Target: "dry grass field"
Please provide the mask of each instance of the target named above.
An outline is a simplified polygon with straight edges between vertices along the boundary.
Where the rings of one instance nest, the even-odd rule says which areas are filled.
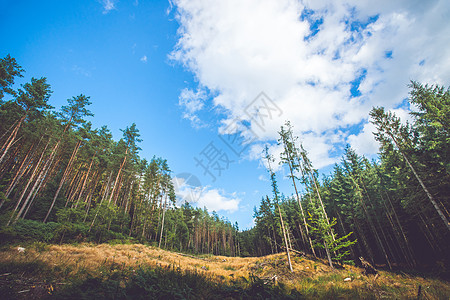
[[[287,294],[296,289],[305,299],[349,299],[362,298],[383,299],[450,299],[450,283],[442,280],[391,272],[380,271],[378,275],[365,276],[362,269],[347,265],[339,269],[331,269],[324,261],[314,260],[294,253],[293,260],[293,273],[289,272],[286,263],[286,256],[282,254],[248,258],[215,256],[194,256],[162,250],[158,248],[137,244],[128,245],[90,244],[68,245],[50,245],[35,243],[20,253],[16,247],[4,248],[0,253],[0,283],[2,290],[7,292],[8,297],[22,299],[38,299],[52,296],[72,283],[74,279],[79,281],[88,278],[100,278],[104,281],[111,277],[112,272],[120,272],[119,286],[124,287],[136,271],[143,268],[171,270],[175,270],[181,274],[195,274],[198,278],[229,287],[250,285],[256,278],[265,284],[276,286],[282,285]],[[212,295],[205,294],[206,299]]]

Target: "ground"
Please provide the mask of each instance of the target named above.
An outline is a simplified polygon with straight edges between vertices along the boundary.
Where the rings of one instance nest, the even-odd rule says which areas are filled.
[[[346,264],[340,268],[332,269],[324,261],[294,253],[292,258],[293,272],[289,272],[284,253],[260,257],[244,258],[206,255],[198,256],[172,252],[140,244],[121,244],[115,245],[105,244],[49,245],[41,243],[35,243],[25,247],[24,251],[18,251],[18,246],[8,246],[0,250],[0,291],[6,299],[24,299],[63,298],[83,292],[84,298],[100,298],[89,292],[93,288],[96,293],[101,289],[109,289],[111,282],[116,282],[115,292],[101,290],[99,295],[106,297],[127,298],[128,293],[135,293],[137,288],[141,293],[155,293],[149,282],[155,278],[179,278],[189,278],[183,281],[182,291],[174,296],[173,291],[181,288],[177,286],[167,287],[167,283],[155,282],[159,289],[172,289],[172,298],[212,298],[219,293],[224,293],[230,298],[246,298],[250,295],[261,294],[266,286],[273,288],[268,295],[281,295],[292,298],[321,299],[367,299],[450,299],[450,283],[441,279],[429,278],[398,272],[380,271],[377,276],[363,274],[363,269]],[[152,273],[152,279],[144,280],[148,274],[141,270],[160,270]],[[96,282],[93,287],[86,286],[86,282]],[[198,281],[210,282],[206,285],[199,285]],[[194,286],[205,290],[196,291]],[[163,298],[158,290],[159,298]]]

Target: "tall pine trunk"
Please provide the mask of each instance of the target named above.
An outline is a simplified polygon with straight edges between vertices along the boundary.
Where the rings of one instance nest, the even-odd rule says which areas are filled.
[[[47,148],[50,142],[50,138],[42,152],[40,157],[31,175],[18,200],[17,201],[16,205],[14,208],[13,213],[6,226],[9,226],[14,217],[14,213],[16,213],[18,208],[19,207],[21,203],[23,198],[27,192],[28,188],[33,181],[38,172],[39,169],[41,165],[42,160],[45,154]]]
[[[109,201],[110,204],[114,196],[119,179],[122,170],[125,164],[127,157],[128,149],[127,147],[125,154],[125,156],[121,165],[118,171],[116,178],[111,195]]]
[[[4,149],[2,154],[0,157],[0,163],[2,162],[7,153],[11,146],[14,142],[21,125],[25,119],[28,113],[28,108],[25,113],[19,121],[17,125],[16,125],[14,129],[11,133],[9,137],[6,141],[2,148],[3,149]]]
[[[166,193],[163,209],[162,216],[161,229],[159,243],[158,247],[160,248],[161,246],[162,237],[164,228],[165,215],[166,209],[167,198],[167,194]]]
[[[62,177],[57,190],[54,196],[53,200],[47,213],[43,221],[45,224],[52,210],[63,185],[67,177],[71,170],[72,165],[79,148],[81,144],[81,141],[78,141],[73,152],[71,157],[65,170]]]
[[[286,250],[289,267],[290,272],[293,272],[293,270],[290,255],[289,247],[287,238],[286,231],[283,220],[280,207],[278,203],[277,204],[278,208],[281,222],[283,233]]]

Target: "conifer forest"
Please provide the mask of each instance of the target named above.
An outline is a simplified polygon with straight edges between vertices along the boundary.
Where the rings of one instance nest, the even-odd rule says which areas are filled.
[[[67,100],[67,104],[58,110],[49,105],[52,89],[45,77],[35,78],[15,90],[13,83],[26,71],[9,55],[1,59],[1,110],[0,205],[3,237],[14,238],[15,229],[43,240],[58,242],[75,239],[85,239],[100,242],[110,239],[131,237],[163,248],[182,252],[236,256],[260,256],[292,249],[328,259],[329,263],[358,262],[359,257],[390,269],[401,267],[415,268],[437,264],[446,268],[449,264],[450,139],[450,92],[448,88],[411,82],[408,100],[415,109],[411,112],[412,122],[404,122],[382,107],[373,107],[370,117],[377,130],[374,134],[380,146],[379,158],[371,161],[359,155],[349,146],[331,174],[321,177],[308,158],[308,153],[293,134],[293,125],[288,121],[280,128],[278,143],[283,146],[280,161],[287,169],[292,191],[279,191],[277,184],[280,175],[273,171],[274,158],[266,150],[265,161],[270,176],[272,193],[262,198],[254,209],[255,227],[244,231],[217,214],[186,203],[177,206],[169,162],[162,157],[139,158],[140,132],[134,123],[122,130],[123,136],[115,141],[107,127],[93,128],[88,119],[93,116],[89,109],[91,98],[82,94]]]
[[[284,150],[279,157],[273,157],[266,147],[263,161],[269,177],[270,193],[259,200],[253,211],[254,227],[243,230],[218,214],[187,202],[177,203],[169,160],[162,157],[140,157],[140,131],[134,123],[122,129],[123,136],[115,139],[106,125],[95,129],[90,121],[95,117],[90,110],[92,98],[83,94],[75,95],[61,108],[51,107],[52,88],[44,75],[19,86],[14,82],[25,74],[25,68],[9,54],[0,60],[0,237],[3,243],[15,243],[27,240],[53,244],[84,242],[98,243],[131,241],[190,255],[219,255],[233,257],[260,257],[284,252],[292,272],[291,258],[300,253],[309,257],[321,259],[332,268],[348,264],[360,266],[362,260],[384,270],[426,270],[448,275],[450,264],[450,88],[411,81],[407,98],[411,108],[410,121],[403,120],[384,107],[374,107],[370,112],[370,121],[376,128],[374,135],[379,144],[379,153],[376,159],[367,159],[348,146],[330,174],[319,174],[293,129],[297,125],[287,121],[279,129],[278,145]],[[280,190],[278,183],[283,177],[291,183],[291,190]],[[287,172],[279,172],[278,161]]]

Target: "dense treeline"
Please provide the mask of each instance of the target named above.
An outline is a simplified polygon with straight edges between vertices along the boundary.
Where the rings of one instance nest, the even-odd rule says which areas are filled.
[[[0,60],[0,236],[3,240],[28,237],[49,242],[60,242],[73,240],[102,242],[107,240],[132,238],[168,249],[196,253],[249,256],[286,252],[290,262],[290,251],[301,251],[317,257],[326,258],[331,266],[344,262],[359,262],[359,256],[374,264],[414,268],[432,265],[448,268],[449,239],[450,155],[450,91],[438,86],[427,86],[412,82],[409,100],[412,107],[412,123],[403,123],[392,113],[376,107],[369,114],[377,130],[374,134],[380,145],[379,159],[371,161],[347,147],[339,164],[334,165],[334,171],[320,180],[305,150],[293,132],[292,125],[288,122],[280,129],[278,142],[283,148],[280,159],[283,169],[292,185],[292,191],[283,191],[291,196],[286,197],[278,189],[273,157],[266,150],[265,161],[271,180],[272,194],[262,198],[254,214],[256,227],[239,233],[238,226],[204,209],[192,207],[188,202],[177,206],[169,165],[165,159],[154,157],[149,161],[139,157],[139,131],[134,123],[122,130],[124,136],[116,142],[106,125],[96,130],[87,119],[93,115],[89,110],[90,98],[84,95],[73,97],[58,112],[49,105],[51,89],[45,77],[35,78],[15,89],[14,81],[25,72],[10,55]]]
[[[403,123],[393,114],[381,108],[375,108],[370,112],[371,120],[377,130],[374,134],[380,145],[379,160],[371,161],[347,147],[340,163],[335,165],[333,173],[319,181],[317,171],[313,169],[306,152],[292,133],[292,127],[288,121],[281,129],[279,143],[284,149],[280,159],[293,186],[292,197],[279,197],[276,185],[275,173],[269,168],[272,181],[273,197],[264,197],[255,212],[256,227],[242,233],[242,251],[251,255],[262,255],[282,251],[287,247],[330,259],[330,263],[350,259],[357,262],[361,256],[370,261],[391,268],[398,266],[414,268],[435,264],[444,270],[449,266],[450,243],[449,238],[450,156],[450,135],[449,131],[450,109],[450,90],[437,86],[426,86],[412,81],[409,101],[412,107],[412,123]],[[288,233],[283,237],[283,226]],[[271,157],[267,154],[267,160],[271,161]]]
[[[60,242],[74,239],[81,240],[104,241],[112,238],[121,239],[131,237],[166,248],[197,253],[207,253],[237,255],[237,226],[206,211],[186,204],[177,208],[170,167],[165,159],[154,157],[149,161],[139,157],[139,131],[134,124],[122,130],[124,136],[118,141],[114,141],[106,125],[96,130],[86,118],[94,116],[89,110],[90,98],[82,94],[67,100],[67,104],[57,112],[48,104],[52,91],[45,77],[32,79],[15,90],[13,82],[25,72],[10,55],[0,60],[0,218],[3,239],[12,238],[19,232],[24,236],[32,237],[54,242]]]

